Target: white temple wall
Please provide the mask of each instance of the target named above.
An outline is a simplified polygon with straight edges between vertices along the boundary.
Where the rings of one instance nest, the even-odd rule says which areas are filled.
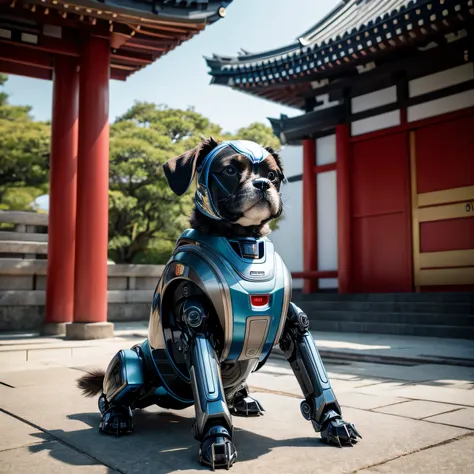
[[[291,272],[303,271],[303,239],[302,216],[302,181],[300,180],[283,184],[281,189],[283,206],[284,210],[282,217],[279,221],[279,228],[271,233],[269,237],[273,242],[277,251],[281,256]],[[288,178],[302,174],[303,166],[303,150],[302,146],[285,146],[281,152],[281,156],[286,177]],[[298,289],[302,287],[303,281],[300,279],[293,279],[293,287]]]

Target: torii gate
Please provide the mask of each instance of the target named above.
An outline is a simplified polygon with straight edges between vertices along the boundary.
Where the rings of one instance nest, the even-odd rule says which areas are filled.
[[[109,176],[109,79],[125,80],[131,74],[151,63],[223,16],[232,0],[223,1],[207,0],[198,2],[127,0],[0,0],[0,72],[54,81],[52,119],[48,261],[46,299],[46,316],[43,330],[45,334],[65,334],[68,339],[96,339],[113,336],[113,324],[107,322],[108,187]]]

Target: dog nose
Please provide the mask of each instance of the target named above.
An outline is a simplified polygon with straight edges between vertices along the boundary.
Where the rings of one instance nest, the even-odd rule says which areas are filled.
[[[264,192],[269,189],[271,184],[269,180],[265,178],[259,178],[253,181],[254,188],[255,187],[263,192]]]

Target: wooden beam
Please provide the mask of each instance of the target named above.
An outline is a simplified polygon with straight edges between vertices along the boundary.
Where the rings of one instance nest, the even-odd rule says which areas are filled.
[[[29,48],[24,48],[20,45],[11,43],[9,44],[4,44],[0,49],[0,59],[9,62],[17,64],[39,68],[48,69],[52,69],[52,58],[49,54],[39,51],[33,51]]]
[[[34,44],[21,42],[17,42],[9,40],[0,39],[0,46],[3,50],[4,45],[12,45],[16,47],[36,51],[40,51],[53,54],[57,54],[75,57],[80,57],[80,49],[78,44],[70,40],[63,38],[59,39],[59,40],[43,36],[38,36],[38,44]]]
[[[125,71],[112,68],[111,69],[110,74],[110,78],[113,80],[126,81],[126,80],[130,74]]]
[[[167,48],[172,47],[181,42],[180,40],[162,40],[152,39],[138,38],[135,36],[133,40],[133,45],[147,46],[151,48],[161,48],[159,47]]]
[[[111,64],[111,69],[114,70],[132,71],[136,71],[140,69],[140,66],[134,66],[118,64]]]
[[[38,79],[48,80],[52,80],[52,69],[48,69],[31,66],[15,63],[10,62],[0,59],[0,72],[7,74],[23,76]]]
[[[112,60],[128,63],[140,65],[148,65],[154,61],[154,57],[150,55],[137,55],[129,56],[120,52],[111,54]]]
[[[136,43],[131,40],[119,50],[121,50],[121,52],[128,51],[132,51],[136,50],[143,51],[147,51],[151,53],[162,53],[168,51],[169,47],[156,47],[139,44]]]
[[[398,55],[391,55],[390,60],[377,66],[374,70],[361,74],[356,74],[355,69],[348,71],[346,76],[341,79],[337,79],[324,86],[299,94],[302,98],[307,98],[347,88],[357,89],[357,94],[362,94],[371,90],[375,90],[375,88],[370,86],[371,82],[381,81],[380,88],[394,83],[393,79],[393,75],[406,71],[407,79],[410,79],[443,70],[454,66],[462,60],[467,43],[467,39],[461,39],[454,43],[434,48],[421,54],[418,50],[407,52],[401,57]],[[388,76],[384,83],[384,76]]]

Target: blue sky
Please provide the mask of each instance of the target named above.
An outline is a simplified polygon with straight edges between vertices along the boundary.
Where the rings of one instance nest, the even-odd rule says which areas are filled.
[[[111,81],[110,94],[110,120],[123,113],[137,100],[153,102],[175,108],[185,108],[191,106],[227,131],[234,131],[255,121],[269,124],[265,117],[278,117],[282,113],[298,116],[299,110],[287,108],[222,86],[208,85],[211,78],[203,56],[210,56],[214,53],[234,56],[242,48],[251,52],[259,52],[288,44],[313,25],[337,4],[340,0],[279,0],[234,0],[228,9],[226,17],[144,69],[133,75],[125,82]],[[40,120],[51,119],[52,82],[11,76],[5,86],[12,104],[33,106],[33,115]]]

